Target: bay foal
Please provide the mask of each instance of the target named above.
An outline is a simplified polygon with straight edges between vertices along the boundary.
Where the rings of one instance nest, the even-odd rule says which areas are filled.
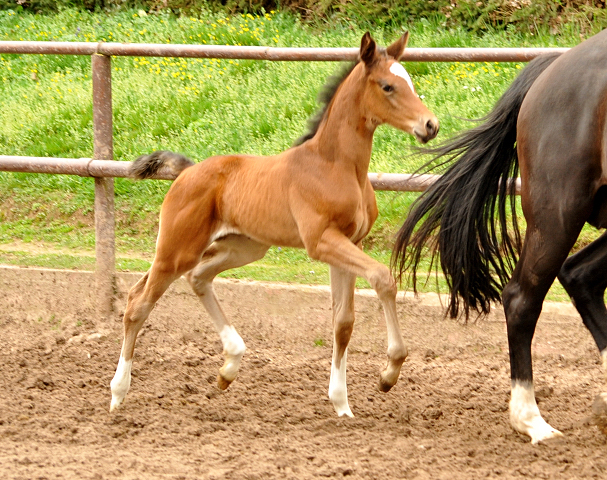
[[[110,411],[122,404],[129,388],[134,348],[138,332],[158,300],[172,282],[184,274],[212,318],[223,343],[225,362],[219,371],[218,386],[225,390],[236,377],[245,348],[243,340],[226,318],[213,292],[212,281],[220,272],[261,259],[271,245],[305,248],[310,257],[330,264],[334,337],[329,396],[338,415],[352,416],[347,397],[346,380],[346,353],[354,322],[353,301],[356,275],[365,278],[376,291],[384,309],[388,334],[387,365],[380,377],[380,389],[387,392],[396,382],[407,354],[396,315],[396,284],[388,268],[362,253],[361,242],[370,230],[378,214],[374,192],[367,176],[374,131],[381,124],[386,123],[411,134],[424,144],[438,133],[438,120],[421,102],[404,67],[398,62],[409,38],[407,33],[383,51],[377,45],[367,32],[361,39],[360,59],[337,86],[312,132],[301,139],[300,144],[275,156],[261,157],[238,155],[212,157],[198,164],[172,152],[158,152],[138,158],[132,167],[135,178],[145,178],[164,166],[180,173],[167,194],[162,206],[155,258],[150,269],[130,291],[124,317],[124,340],[118,366],[111,384],[112,397]]]

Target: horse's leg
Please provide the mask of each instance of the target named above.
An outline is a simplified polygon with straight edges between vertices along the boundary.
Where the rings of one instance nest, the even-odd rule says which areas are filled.
[[[568,258],[561,269],[558,277],[566,290],[571,297],[585,325],[592,335],[601,354],[607,388],[607,310],[604,300],[604,294],[607,287],[607,232],[602,236],[577,253]],[[600,394],[603,400],[607,402],[607,391]]]
[[[338,416],[353,416],[348,403],[346,378],[347,348],[352,332],[354,320],[354,295],[356,275],[340,268],[331,265],[330,269],[332,300],[333,326],[334,333],[332,362],[329,389],[329,397],[334,406]]]
[[[512,388],[510,404],[510,420],[514,429],[531,437],[534,444],[563,434],[546,423],[540,413],[535,399],[533,382],[531,344],[538,318],[541,311],[544,299],[576,239],[581,227],[577,228],[560,226],[557,220],[546,219],[544,226],[540,228],[532,223],[528,225],[521,257],[513,273],[512,278],[503,290],[503,303],[506,316],[510,357]],[[571,223],[580,223],[573,219]]]
[[[130,387],[132,359],[137,335],[156,303],[172,282],[196,266],[208,245],[212,226],[213,202],[203,196],[194,196],[187,180],[182,181],[176,189],[177,179],[166,196],[162,207],[154,261],[148,273],[130,290],[124,315],[124,338],[119,363],[111,385],[112,398],[110,412],[122,403]],[[207,196],[211,196],[213,192],[209,192]]]
[[[324,262],[355,275],[365,278],[376,292],[383,307],[387,326],[388,342],[387,354],[388,358],[386,368],[381,372],[379,387],[381,391],[387,392],[397,382],[402,365],[407,356],[408,352],[402,337],[396,311],[396,301],[397,287],[388,267],[374,260],[365,254],[343,234],[338,230],[329,228],[313,243],[304,239],[308,253],[313,258]]]
[[[225,359],[224,365],[220,368],[218,378],[218,387],[226,390],[237,375],[241,359],[245,352],[245,346],[244,342],[233,326],[228,321],[213,291],[212,282],[216,275],[226,270],[242,266],[262,258],[268,250],[268,246],[241,235],[229,235],[215,241],[205,252],[200,263],[185,276],[200,299],[213,321],[222,341]]]
[[[132,362],[136,338],[142,326],[158,300],[174,280],[178,278],[184,271],[177,272],[164,269],[160,262],[154,261],[151,268],[129,291],[128,298],[123,320],[124,330],[124,338],[118,366],[110,385],[112,396],[110,411],[112,411],[122,403],[130,387]]]

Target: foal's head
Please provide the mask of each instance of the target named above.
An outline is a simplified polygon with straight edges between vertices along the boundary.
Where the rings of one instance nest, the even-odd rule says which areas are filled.
[[[362,38],[360,50],[360,63],[359,68],[364,68],[364,77],[366,84],[361,101],[368,121],[375,125],[386,123],[414,135],[420,142],[425,143],[437,136],[439,128],[438,119],[424,105],[416,93],[412,81],[404,67],[398,61],[404,52],[408,39],[408,32],[384,50],[379,49],[367,31]]]

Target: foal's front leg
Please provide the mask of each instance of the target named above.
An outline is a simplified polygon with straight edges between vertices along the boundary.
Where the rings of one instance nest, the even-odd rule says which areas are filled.
[[[329,397],[334,406],[338,416],[353,416],[348,403],[346,377],[347,349],[354,323],[354,295],[356,275],[331,265],[330,269],[332,300],[333,328],[334,332],[333,345],[333,351],[329,389]]]
[[[397,287],[388,267],[374,260],[365,254],[343,234],[338,230],[330,228],[324,231],[315,244],[306,246],[310,256],[354,275],[364,277],[376,292],[383,306],[387,327],[388,343],[386,368],[381,372],[379,385],[380,391],[387,392],[395,385],[398,379],[402,365],[407,356],[408,352],[402,337],[396,311],[396,301]]]

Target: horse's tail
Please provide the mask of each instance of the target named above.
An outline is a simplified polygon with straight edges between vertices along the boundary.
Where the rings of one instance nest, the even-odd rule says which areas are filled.
[[[520,251],[521,239],[516,217],[514,192],[517,184],[507,179],[518,176],[518,159],[515,145],[517,120],[523,99],[536,79],[556,58],[558,54],[537,57],[518,76],[479,126],[462,133],[435,148],[422,150],[435,156],[426,166],[433,168],[450,165],[446,172],[415,201],[406,220],[398,232],[392,256],[392,266],[400,280],[409,268],[414,290],[417,285],[416,272],[428,247],[431,255],[430,269],[434,266],[437,253],[450,291],[449,315],[457,318],[461,307],[467,318],[471,308],[485,314],[489,312],[491,301],[500,301],[501,290],[509,280]]]
[[[138,157],[131,165],[130,170],[130,175],[137,179],[144,179],[154,176],[161,168],[166,167],[174,174],[179,175],[185,169],[195,164],[194,162],[180,154],[168,151],[156,151],[151,154]]]

